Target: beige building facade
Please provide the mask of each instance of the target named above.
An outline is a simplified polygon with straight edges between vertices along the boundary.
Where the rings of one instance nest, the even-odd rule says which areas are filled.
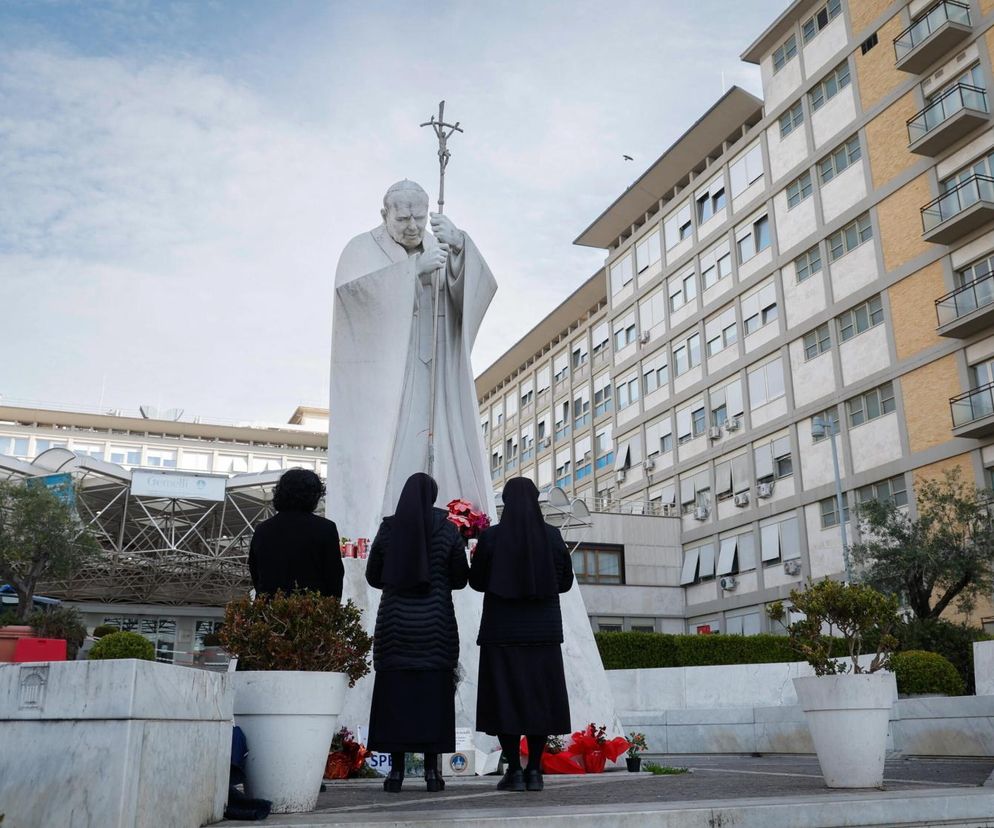
[[[761,69],[764,101],[733,87],[577,238],[576,243],[606,250],[605,268],[583,285],[601,284],[597,305],[571,297],[478,379],[481,413],[495,486],[514,474],[532,475],[540,487],[556,483],[597,509],[657,514],[660,525],[678,522],[687,630],[755,633],[768,627],[762,608],[808,578],[844,572],[831,438],[812,436],[815,417],[836,431],[842,487],[849,505],[876,496],[912,504],[914,481],[957,465],[978,485],[990,485],[994,456],[994,148],[989,96],[994,48],[994,2],[830,0],[792,3],[742,55]],[[542,443],[522,454],[541,427]]]

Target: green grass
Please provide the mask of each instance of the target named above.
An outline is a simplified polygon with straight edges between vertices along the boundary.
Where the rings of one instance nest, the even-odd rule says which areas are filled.
[[[644,770],[655,775],[677,775],[687,773],[689,769],[681,767],[664,766],[653,762],[644,762],[642,766]]]

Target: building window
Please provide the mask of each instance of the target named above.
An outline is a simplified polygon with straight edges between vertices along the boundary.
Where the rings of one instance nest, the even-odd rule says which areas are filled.
[[[779,118],[780,137],[783,139],[796,129],[803,124],[804,118],[803,103],[799,99],[795,104],[782,114]]]
[[[84,457],[89,457],[102,460],[105,452],[104,445],[95,443],[82,443],[74,441],[73,447],[73,451],[77,456]]]
[[[637,376],[633,376],[626,380],[621,381],[616,387],[618,404],[618,409],[624,409],[638,402],[640,396],[639,391],[639,381]]]
[[[844,342],[883,322],[884,317],[881,297],[878,293],[865,302],[846,311],[837,318],[841,341]]]
[[[841,12],[841,0],[830,0],[827,4],[823,6],[814,14],[803,23],[802,28],[803,40],[806,45],[809,42],[828,25],[831,20],[838,16]]]
[[[596,456],[595,465],[597,469],[601,469],[613,463],[614,458],[612,428],[611,423],[605,425],[595,433],[595,444]]]
[[[872,226],[869,213],[864,213],[855,220],[829,237],[828,242],[830,253],[831,261],[836,261],[866,241],[873,237]]]
[[[530,380],[527,384],[523,384],[520,388],[520,406],[523,408],[534,402],[534,388],[533,384]]]
[[[691,206],[689,202],[683,205],[664,222],[665,247],[668,251],[677,244],[690,236],[692,227]]]
[[[795,267],[796,281],[800,283],[806,280],[816,273],[820,272],[822,268],[822,264],[819,245],[816,245],[795,259]]]
[[[773,52],[773,64],[774,74],[778,73],[797,53],[797,47],[796,36],[793,34]]]
[[[595,380],[594,407],[595,405],[594,413],[595,417],[599,416],[611,410],[613,406],[612,393],[612,385],[609,375]]]
[[[0,436],[0,454],[17,457],[28,457],[29,443],[28,438]]]
[[[696,298],[696,277],[693,270],[688,273],[674,278],[669,281],[669,302],[671,311],[675,311],[692,301]]]
[[[723,181],[720,176],[709,186],[705,192],[699,194],[696,201],[698,220],[699,225],[708,221],[725,206],[725,193]]]
[[[904,475],[900,474],[882,481],[857,488],[855,492],[857,504],[862,504],[874,500],[882,503],[891,502],[900,507],[908,504],[908,495]]]
[[[806,362],[829,350],[831,346],[830,331],[828,323],[824,323],[812,331],[804,335],[803,339],[804,353]]]
[[[693,437],[698,437],[704,434],[706,426],[706,418],[705,409],[703,405],[697,408],[691,410],[692,431]]]
[[[624,547],[581,543],[572,555],[574,572],[578,583],[595,584],[613,584],[618,585],[624,583],[623,566],[623,559]]]
[[[685,549],[684,563],[681,574],[681,585],[690,585],[714,579],[716,565],[714,545],[709,543]]]
[[[854,135],[818,163],[820,179],[823,184],[829,182],[861,158],[861,148],[858,135]]]
[[[742,264],[770,246],[770,237],[768,216],[763,216],[754,222],[747,232],[737,240],[737,245],[739,257],[739,263]]]
[[[194,652],[202,652],[205,648],[204,640],[206,636],[216,634],[220,630],[223,625],[223,620],[217,619],[197,619],[195,622],[194,647]]]
[[[761,145],[757,142],[730,165],[729,173],[733,197],[738,196],[762,176],[764,171]]]
[[[760,526],[761,558],[763,565],[784,560],[796,559],[800,557],[800,541],[797,517],[792,515],[784,519],[778,519]]]
[[[772,401],[785,394],[782,358],[778,358],[748,372],[748,383],[750,398],[750,408],[753,410]]]
[[[572,368],[577,369],[586,364],[589,357],[588,347],[585,340],[573,344],[572,355]]]
[[[668,372],[668,365],[664,362],[660,364],[657,360],[654,364],[643,366],[643,379],[644,393],[647,395],[661,387],[666,387],[669,381]]]
[[[810,103],[813,111],[817,111],[828,101],[835,97],[839,92],[850,84],[850,73],[848,60],[846,60],[825,77],[809,94]]]
[[[757,482],[763,482],[781,479],[792,475],[792,457],[789,436],[784,436],[758,446],[754,450],[754,457]]]
[[[771,281],[742,300],[742,312],[745,335],[747,336],[757,331],[762,327],[778,318],[778,309],[774,282]]]
[[[557,384],[565,380],[569,373],[569,356],[565,351],[554,358],[553,367],[554,372],[553,381]],[[510,417],[517,412],[507,412],[507,416]]]
[[[662,256],[661,252],[660,235],[659,231],[655,230],[644,237],[636,243],[635,252],[636,264],[637,272],[641,273],[646,270],[652,265],[660,261]]]
[[[720,314],[705,323],[705,334],[708,357],[714,356],[726,348],[736,343],[738,339],[737,332],[737,327],[734,307],[729,307]]]
[[[65,448],[68,443],[64,440],[59,440],[44,438],[35,438],[35,448],[36,456],[52,448]]]
[[[826,439],[829,435],[829,428],[831,433],[837,435],[840,431],[840,421],[837,407],[833,407],[812,416],[812,424],[815,419],[818,419],[827,426],[821,436],[816,437],[812,437],[812,442],[816,443]]]
[[[679,376],[696,366],[700,364],[700,338],[699,334],[694,334],[687,339],[686,342],[674,349],[675,374]]]
[[[615,341],[615,350],[619,351],[636,341],[636,327],[633,314],[621,322],[620,326],[616,328],[614,333]]]
[[[855,427],[894,411],[896,406],[892,382],[888,382],[880,386],[855,397],[846,402],[850,427]]]
[[[632,282],[633,274],[632,256],[630,252],[610,266],[610,276],[612,288],[612,294],[616,294]]]
[[[124,465],[137,466],[141,464],[141,448],[117,446],[112,445],[110,448],[110,461],[119,465]]]
[[[720,257],[716,256],[712,257],[702,257],[701,263],[702,271],[702,279],[703,289],[706,290],[716,284],[720,280],[731,274],[731,253],[726,251]]]
[[[585,387],[574,397],[573,404],[574,429],[578,429],[589,423],[591,418],[590,407],[590,394],[589,387]]]
[[[837,499],[835,495],[824,499],[819,502],[822,528],[827,529],[839,525],[839,516]],[[850,518],[850,513],[847,493],[843,492],[843,518],[847,523]]]
[[[788,185],[786,190],[788,209],[792,209],[811,195],[813,187],[810,172],[807,171]]]

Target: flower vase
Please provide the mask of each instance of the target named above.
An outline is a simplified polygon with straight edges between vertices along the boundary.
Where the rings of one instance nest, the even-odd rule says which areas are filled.
[[[603,773],[606,762],[606,754],[601,750],[594,750],[585,753],[583,757],[584,763],[584,767],[587,773]]]

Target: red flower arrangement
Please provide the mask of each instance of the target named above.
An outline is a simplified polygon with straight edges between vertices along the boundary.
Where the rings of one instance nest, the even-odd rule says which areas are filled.
[[[603,772],[606,761],[614,761],[630,748],[630,743],[621,736],[608,740],[606,736],[606,726],[590,723],[584,730],[573,733],[569,746],[562,748],[561,740],[547,742],[547,748],[542,757],[542,771],[551,774],[578,774]],[[522,738],[520,750],[525,757],[528,753],[527,740]],[[560,750],[549,750],[558,746]]]
[[[491,525],[490,518],[486,513],[476,510],[471,502],[463,499],[454,499],[447,504],[448,514],[448,520],[455,525],[464,539],[468,540],[478,537],[480,533]]]
[[[357,777],[362,768],[369,752],[366,747],[358,742],[347,728],[343,727],[334,737],[325,767],[324,778],[329,779],[344,779]]]

